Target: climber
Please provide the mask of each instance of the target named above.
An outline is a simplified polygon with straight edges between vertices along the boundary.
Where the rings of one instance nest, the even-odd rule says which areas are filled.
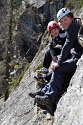
[[[54,110],[55,102],[56,104],[58,97],[59,99],[60,95],[62,95],[63,86],[65,85],[67,81],[71,79],[71,78],[75,72],[77,67],[76,63],[83,53],[83,48],[78,42],[78,33],[80,26],[80,25],[73,21],[73,14],[70,10],[66,8],[63,8],[59,10],[57,14],[57,18],[60,23],[61,26],[66,30],[67,34],[67,36],[65,42],[63,46],[57,62],[54,66],[53,64],[52,67],[53,70],[51,79],[49,83],[45,85],[45,87],[41,90],[35,93],[35,99],[36,103],[41,105],[46,106],[46,110],[52,115],[54,115]],[[71,57],[69,60],[68,57],[71,52]]]
[[[42,74],[47,74],[49,70],[50,65],[52,61],[57,62],[57,55],[59,55],[61,51],[61,46],[63,45],[65,41],[66,37],[66,33],[65,33],[64,29],[60,29],[59,26],[59,25],[56,21],[50,21],[48,24],[47,29],[51,36],[52,40],[53,41],[50,41],[49,49],[46,51],[44,58],[43,64],[43,68],[42,69],[37,71],[38,77],[34,76],[35,79],[39,81],[37,82],[41,82],[41,78]],[[60,46],[56,46],[58,45],[56,44],[62,45]]]

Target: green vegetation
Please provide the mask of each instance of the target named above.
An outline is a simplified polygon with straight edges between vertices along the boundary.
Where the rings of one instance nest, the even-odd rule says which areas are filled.
[[[14,8],[18,8],[20,5],[22,0],[13,0],[13,2]]]
[[[78,9],[80,9],[83,5],[83,0],[80,0],[79,3]]]
[[[83,0],[75,1],[77,0],[69,0],[65,6],[66,7],[70,8],[71,10],[77,8],[75,9],[80,9],[83,5]]]
[[[35,71],[41,69],[42,67],[42,63],[41,63],[36,67]]]
[[[58,2],[60,0],[45,0],[48,2]]]
[[[4,96],[3,95],[2,91],[1,93],[0,91],[0,97]]]
[[[38,31],[42,31],[42,26],[43,25],[39,24],[37,25],[36,26],[36,27]]]
[[[9,86],[10,86],[9,91],[9,93],[13,91],[15,88],[16,90],[16,88],[19,84],[24,75],[24,74],[28,68],[29,66],[29,64],[26,64],[23,71],[22,67],[23,68],[23,67],[24,66],[20,67],[17,65],[15,65],[15,69],[19,69],[18,70],[21,68],[22,70],[22,71],[18,77],[17,78],[17,79],[12,78],[14,77],[9,78],[12,80],[8,82]]]
[[[46,0],[47,2],[51,2],[53,0]]]
[[[23,76],[28,68],[29,66],[30,65],[26,62],[25,64],[20,63],[22,64],[17,63],[17,65],[15,61],[13,61],[9,64],[10,68],[10,72],[12,69],[14,71],[15,69],[15,73],[13,75],[9,75],[11,76],[7,79],[6,80],[8,83],[9,89],[9,93],[13,91],[14,89],[15,91],[15,89],[19,84],[21,80],[23,77]],[[0,91],[0,97],[4,96],[3,95],[3,94],[2,85],[4,81],[5,69],[5,61],[1,62],[0,61],[0,66],[1,64],[0,69],[1,69],[0,72],[0,82],[1,80],[0,84],[0,88],[2,91],[1,93]],[[20,60],[19,62],[21,62]]]

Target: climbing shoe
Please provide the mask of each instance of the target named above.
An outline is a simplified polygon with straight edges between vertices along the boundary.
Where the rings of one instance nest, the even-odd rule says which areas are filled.
[[[43,97],[44,93],[40,90],[36,91],[38,92],[30,92],[29,95],[30,97],[35,98],[37,94],[38,95],[42,95]]]
[[[38,83],[42,84],[46,84],[47,81],[42,77],[40,77],[34,76],[34,78]]]

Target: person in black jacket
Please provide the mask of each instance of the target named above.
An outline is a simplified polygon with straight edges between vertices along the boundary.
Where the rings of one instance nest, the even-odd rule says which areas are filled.
[[[44,58],[43,64],[43,68],[41,68],[41,69],[37,71],[37,76],[34,76],[34,77],[40,84],[42,81],[45,82],[44,79],[41,79],[45,77],[45,73],[46,75],[49,71],[49,68],[51,64],[52,60],[53,62],[57,62],[58,57],[56,57],[60,54],[62,47],[63,46],[66,39],[66,33],[64,29],[62,28],[60,28],[59,24],[55,21],[50,21],[48,24],[47,29],[50,34],[50,35],[52,39],[50,41],[49,48],[46,52]],[[51,74],[52,73],[49,73],[47,78],[46,79],[48,82],[50,80]],[[57,46],[58,45],[60,46]]]
[[[48,24],[47,28],[49,33],[50,33],[50,35],[52,39],[50,42],[49,48],[50,49],[46,51],[44,59],[43,66],[44,67],[48,69],[52,61],[57,62],[57,55],[59,55],[61,51],[61,49],[64,44],[66,37],[66,33],[64,29],[62,27],[61,29],[58,23],[54,21],[50,21]],[[57,45],[61,45],[62,46],[57,46]]]
[[[53,109],[54,109],[55,104],[57,101],[57,100],[63,93],[63,91],[65,85],[67,90],[68,84],[66,87],[66,84],[71,78],[75,72],[77,67],[77,65],[76,64],[79,59],[83,53],[83,48],[78,42],[78,34],[80,27],[80,25],[74,22],[73,19],[73,14],[70,10],[66,8],[62,8],[57,14],[58,21],[59,21],[61,26],[66,30],[67,34],[67,36],[65,42],[63,46],[57,62],[54,66],[53,64],[52,67],[53,70],[51,79],[49,83],[45,85],[45,86],[42,90],[38,91],[35,95],[35,100],[37,104],[41,105],[46,106],[47,111],[52,115],[54,115]],[[71,55],[72,55],[70,59],[68,59],[69,53],[71,53]]]

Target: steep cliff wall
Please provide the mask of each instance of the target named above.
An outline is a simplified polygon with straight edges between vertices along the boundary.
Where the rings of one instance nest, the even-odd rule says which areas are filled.
[[[34,67],[33,69],[34,65],[36,67],[39,61],[39,64],[43,58],[44,52],[46,51],[42,50],[41,53],[38,54],[37,57],[32,63],[23,78],[19,86],[10,96],[6,102],[4,102],[4,103],[0,109],[0,125],[47,125],[45,124],[52,125],[67,125],[65,124],[71,125],[69,124],[76,125],[83,125],[83,87],[83,55],[81,58],[78,63],[78,67],[72,79],[69,87],[67,92],[60,100],[57,106],[57,109],[55,113],[54,117],[48,116],[45,111],[41,110],[35,106],[34,107],[34,103],[33,99],[28,96],[28,93],[32,91],[36,91],[37,87],[37,83],[34,81],[33,76],[36,73],[33,71]]]
[[[26,50],[29,50],[26,55],[29,61],[30,62],[33,58],[37,51],[39,46],[37,45],[40,45],[40,41],[37,41],[39,37],[40,36],[44,33],[47,27],[47,25],[50,20],[54,20],[55,17],[56,19],[56,12],[64,5],[60,6],[58,5],[60,5],[59,1],[51,2],[48,1],[48,3],[46,0],[42,0],[42,2],[39,0],[40,1],[34,0],[29,0],[26,5],[25,1],[25,0],[23,1],[25,6],[22,12],[19,12],[19,18],[18,23],[16,27],[17,29],[16,28],[15,40],[17,41],[21,54],[23,54],[22,48],[23,50],[23,45],[26,43],[28,45],[28,49]],[[16,17],[17,11],[17,10],[14,11]],[[23,8],[23,5],[22,6]]]

